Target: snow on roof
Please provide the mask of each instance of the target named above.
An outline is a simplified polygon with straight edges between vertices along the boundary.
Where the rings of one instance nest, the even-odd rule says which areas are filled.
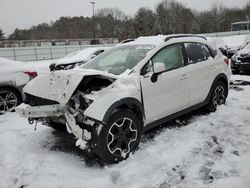
[[[242,49],[237,52],[237,54],[250,54],[250,43],[247,45]]]
[[[128,44],[133,45],[139,44],[140,45],[144,44],[157,46],[165,42],[165,39],[168,37],[172,37],[176,36],[177,38],[173,38],[168,41],[172,41],[170,40],[174,39],[179,41],[188,39],[192,39],[192,41],[199,41],[197,42],[204,41],[202,42],[206,41],[206,40],[198,36],[197,36],[190,34],[174,34],[172,35],[166,35],[148,36],[140,37],[136,39],[133,41],[126,43],[124,43],[124,45]],[[183,37],[178,38],[178,36],[185,36]]]
[[[165,35],[158,35],[156,36],[152,36],[140,37],[136,39],[135,40],[135,41],[128,43],[131,44],[148,44],[155,45],[155,46],[160,44],[163,43],[166,37]]]
[[[236,36],[223,37],[223,39],[227,46],[231,48],[237,48],[242,46],[246,44],[246,42],[250,41],[250,35],[234,35]]]

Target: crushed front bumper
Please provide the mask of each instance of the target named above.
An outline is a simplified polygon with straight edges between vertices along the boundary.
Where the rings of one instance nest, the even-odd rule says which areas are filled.
[[[21,117],[30,118],[39,118],[54,117],[58,117],[64,115],[64,111],[60,104],[53,105],[39,106],[31,106],[23,103],[17,107],[16,106],[16,111]]]

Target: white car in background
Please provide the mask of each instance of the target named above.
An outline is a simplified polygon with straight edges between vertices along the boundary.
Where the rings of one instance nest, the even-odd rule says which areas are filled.
[[[24,100],[24,96],[22,90],[25,85],[32,79],[37,76],[37,72],[33,71],[35,69],[31,66],[23,63],[24,62],[19,62],[3,58],[0,58],[0,114],[14,110],[16,106],[18,106]]]
[[[116,163],[125,159],[137,149],[143,132],[193,110],[206,106],[208,111],[215,111],[218,106],[225,103],[228,93],[231,71],[228,59],[219,52],[215,52],[208,41],[203,37],[192,35],[176,35],[166,36],[161,35],[149,37],[141,37],[116,46],[85,64],[77,68],[66,71],[55,71],[47,75],[41,76],[31,81],[24,89],[27,100],[16,109],[21,116],[28,118],[30,123],[40,121],[54,128],[59,126],[66,127],[69,133],[73,133],[78,140],[76,144],[83,148],[87,147],[107,163]]]
[[[232,36],[224,37],[222,38],[227,46],[228,46],[228,52],[227,50],[228,58],[230,58],[235,54],[241,49],[245,47],[250,41],[250,35],[235,35],[237,36]]]
[[[82,50],[76,51],[69,54],[63,58],[57,60],[53,63],[50,66],[50,71],[62,70],[66,70],[71,69],[77,66],[81,65],[85,63],[102,53],[106,50],[110,48],[111,47],[90,47],[92,48],[87,48]]]

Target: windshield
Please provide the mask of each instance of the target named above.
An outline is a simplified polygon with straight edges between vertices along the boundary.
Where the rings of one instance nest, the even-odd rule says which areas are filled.
[[[117,75],[119,75],[126,71],[126,70],[131,69],[137,65],[140,61],[144,59],[147,53],[155,47],[151,45],[121,45],[123,46],[118,46],[111,49],[103,53],[88,63],[81,66],[81,68],[88,69],[92,69],[104,71]]]

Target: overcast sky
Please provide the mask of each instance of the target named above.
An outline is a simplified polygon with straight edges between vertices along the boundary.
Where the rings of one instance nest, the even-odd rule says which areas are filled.
[[[0,26],[4,31],[5,33],[9,34],[13,32],[15,28],[19,28],[24,29],[30,28],[32,25],[36,25],[40,23],[54,21],[62,16],[92,16],[92,11],[90,1],[92,0],[0,0]],[[128,15],[132,15],[141,7],[148,7],[152,9],[156,6],[157,3],[161,2],[161,0],[95,0],[96,4],[96,9],[108,7],[110,8],[114,7],[118,7]],[[187,7],[199,10],[204,10],[210,8],[214,2],[220,2],[224,4],[229,7],[243,7],[250,0],[177,0],[183,2]]]

